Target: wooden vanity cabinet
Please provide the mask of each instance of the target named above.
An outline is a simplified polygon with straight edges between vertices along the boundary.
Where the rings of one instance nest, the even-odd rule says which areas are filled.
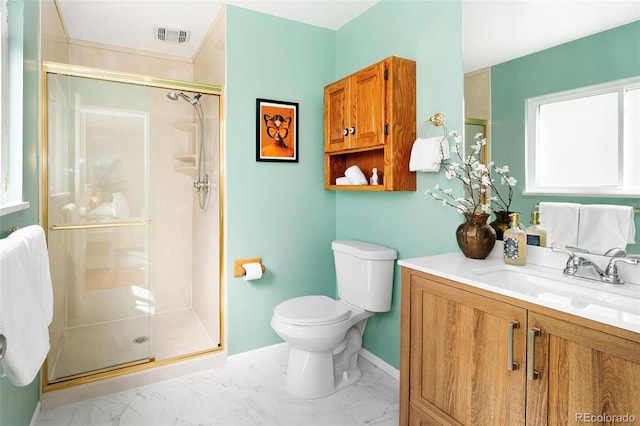
[[[388,191],[404,191],[415,190],[416,184],[415,172],[410,172],[408,168],[411,149],[416,133],[416,65],[414,61],[395,57],[390,57],[333,83],[324,88],[324,121],[325,189]],[[336,186],[336,179],[343,176],[347,168],[353,165],[358,165],[368,179],[374,167],[378,169],[381,184],[374,186]]]
[[[583,425],[587,416],[610,415],[632,415],[640,422],[640,335],[523,302],[410,269],[402,268],[402,308],[400,425]],[[535,379],[527,378],[528,368],[539,377]],[[612,421],[598,424],[616,424]]]
[[[590,327],[537,312],[531,309],[528,314],[529,330],[541,330],[540,335],[533,337],[534,348],[527,348],[535,353],[533,369],[540,374],[540,379],[527,381],[527,426],[549,425],[618,424],[634,424],[640,421],[640,337],[635,333],[627,332],[620,335],[595,329]],[[608,419],[597,421],[589,416],[634,416],[636,421]]]

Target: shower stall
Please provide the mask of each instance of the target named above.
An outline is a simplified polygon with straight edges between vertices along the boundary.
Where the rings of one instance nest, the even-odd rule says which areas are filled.
[[[43,224],[46,228],[54,293],[54,317],[49,329],[51,347],[44,370],[45,391],[143,369],[222,350],[223,330],[221,306],[220,260],[222,255],[220,176],[221,102],[222,90],[214,86],[136,76],[45,62],[43,69]]]

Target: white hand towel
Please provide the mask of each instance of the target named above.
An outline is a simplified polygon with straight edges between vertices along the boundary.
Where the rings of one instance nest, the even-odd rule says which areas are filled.
[[[578,247],[578,235],[579,213],[580,204],[576,203],[552,202],[539,202],[540,222],[547,233],[547,245],[557,244],[562,247],[567,246]]]
[[[416,139],[413,144],[410,158],[409,167],[409,171],[434,172],[438,172],[440,168],[440,164],[443,159],[449,158],[449,148],[445,138],[441,137],[421,138]]]
[[[51,323],[53,314],[53,292],[50,271],[49,260],[44,230],[39,225],[32,225],[17,230],[11,234],[7,238],[19,240],[26,248],[28,255],[27,261],[30,269],[28,277],[38,299],[42,311],[47,321],[47,325]]]
[[[351,184],[350,180],[346,177],[342,176],[344,177],[340,177],[336,178],[336,185],[351,185]]]
[[[627,243],[635,243],[635,233],[634,214],[633,207],[618,205],[580,205],[580,216],[578,232],[578,246],[587,249],[592,253],[599,254],[603,254],[613,248],[626,248]]]
[[[11,382],[17,386],[25,386],[31,383],[38,373],[47,355],[49,348],[48,322],[43,311],[37,294],[30,280],[32,267],[29,263],[31,256],[29,249],[20,238],[5,238],[0,241],[0,332],[7,338],[7,344],[5,356],[1,362],[3,371]]]
[[[360,168],[356,165],[352,165],[345,171],[345,175],[352,185],[368,185],[368,181],[363,173]]]

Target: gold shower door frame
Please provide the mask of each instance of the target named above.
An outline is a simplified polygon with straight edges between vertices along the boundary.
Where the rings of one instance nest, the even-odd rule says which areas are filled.
[[[219,303],[219,334],[220,342],[218,347],[157,361],[152,357],[142,362],[138,361],[102,369],[52,382],[48,381],[48,359],[44,363],[41,374],[41,383],[43,392],[47,392],[132,373],[224,351],[225,345],[222,277],[224,273],[223,268],[223,218],[224,158],[224,107],[222,87],[183,81],[156,78],[140,75],[123,73],[86,67],[44,61],[41,72],[41,116],[42,120],[41,137],[41,224],[47,232],[47,240],[50,241],[49,233],[58,231],[97,230],[109,228],[128,228],[147,227],[152,225],[152,221],[147,219],[128,222],[98,223],[66,226],[48,223],[49,197],[49,147],[48,138],[49,122],[48,99],[48,75],[53,74],[141,86],[164,89],[171,91],[187,91],[219,96],[219,101],[218,168],[219,172],[218,185],[218,211],[220,236],[218,240],[219,248],[219,275],[218,279]]]

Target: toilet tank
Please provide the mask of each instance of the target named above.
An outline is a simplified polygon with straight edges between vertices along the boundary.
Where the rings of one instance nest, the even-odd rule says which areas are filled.
[[[395,250],[369,243],[352,240],[336,240],[331,244],[334,255],[338,294],[339,298],[348,303],[365,310],[375,312],[385,312],[390,310],[392,293],[394,265],[397,254]]]

